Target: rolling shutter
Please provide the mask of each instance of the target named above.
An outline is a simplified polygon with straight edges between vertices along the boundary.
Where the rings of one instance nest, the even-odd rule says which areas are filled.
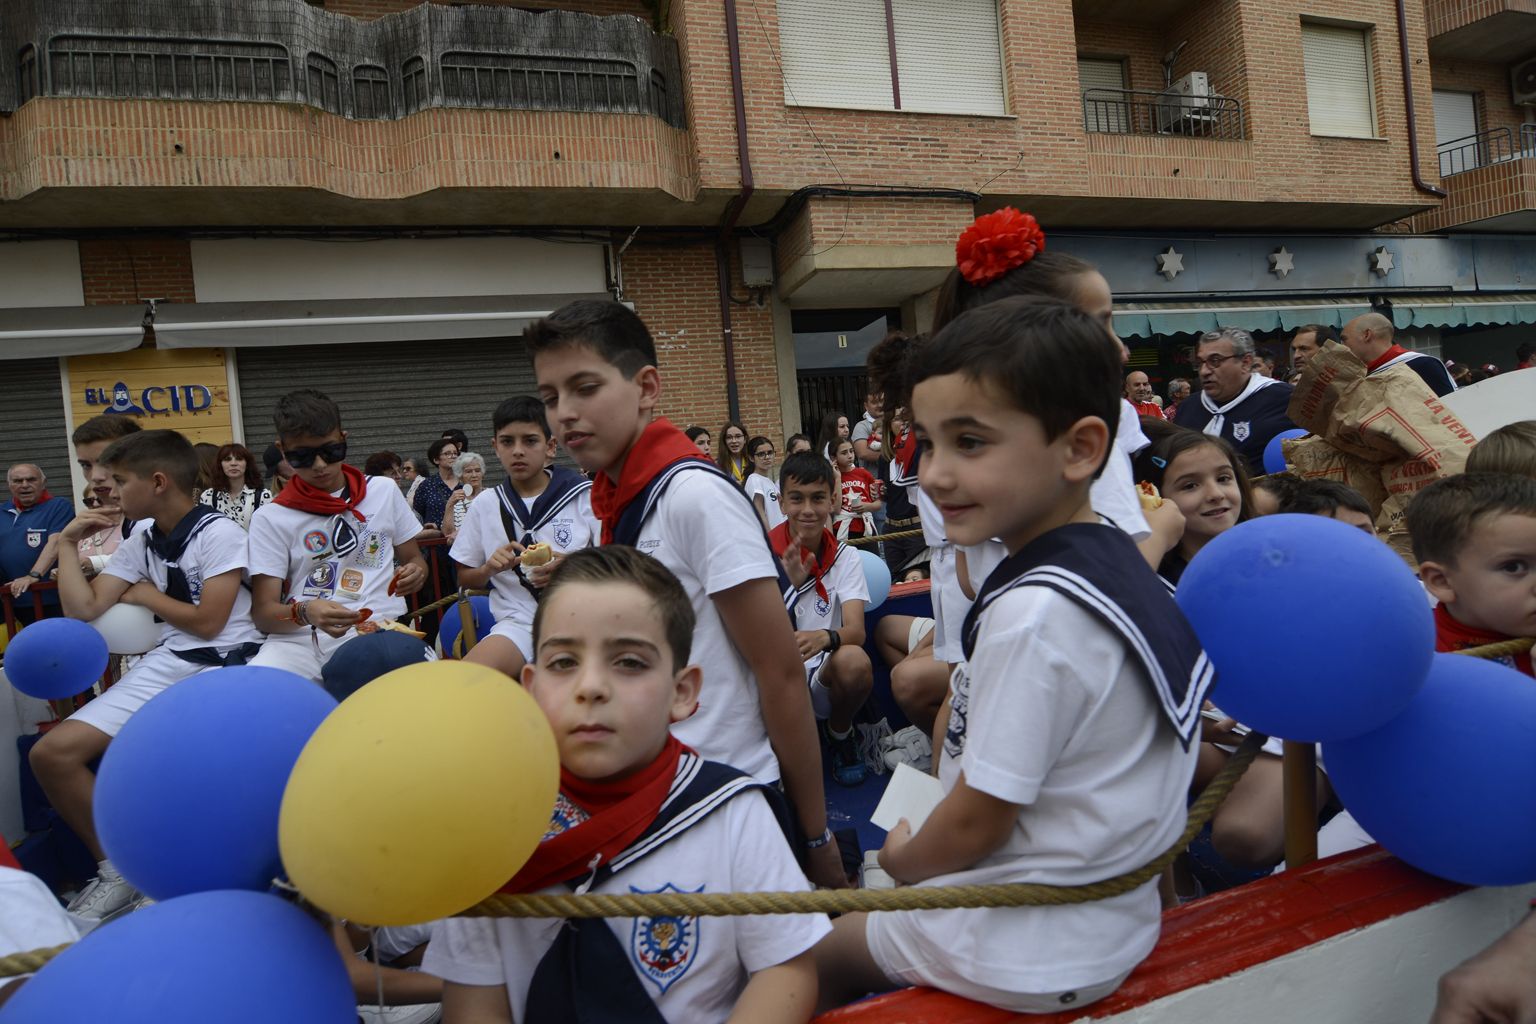
[[[778,0],[780,45],[786,105],[888,110],[894,107],[884,0]]]
[[[447,428],[460,428],[470,437],[470,449],[487,460],[486,485],[496,485],[503,477],[491,444],[491,419],[495,406],[505,398],[536,393],[531,362],[519,338],[438,341],[430,344],[403,342],[366,346],[354,344],[240,350],[238,362],[242,415],[248,446],[258,457],[274,437],[272,411],[278,397],[298,387],[316,387],[339,403],[344,426],[349,433],[349,463],[361,468],[368,454],[389,449],[403,457],[425,457],[428,445]]]
[[[1078,58],[1078,70],[1083,102],[1084,127],[1089,132],[1124,133],[1129,132],[1129,118],[1126,76],[1124,61],[1117,59]]]
[[[1303,23],[1301,27],[1311,135],[1369,138],[1376,135],[1369,40],[1365,29]]]
[[[898,61],[901,107],[902,111],[1000,116],[1007,113],[1000,49],[1000,31],[996,0],[949,0],[943,4],[926,0],[893,0],[892,6]]]
[[[5,401],[0,404],[0,468],[27,461],[39,465],[46,476],[48,489],[56,496],[72,496],[71,458],[61,385],[59,358],[10,360],[2,363],[5,382]]]
[[[1482,146],[1474,137],[1478,131],[1476,93],[1434,89],[1433,96],[1437,148],[1439,148],[1439,163],[1441,176],[1459,173],[1486,163],[1486,140]]]

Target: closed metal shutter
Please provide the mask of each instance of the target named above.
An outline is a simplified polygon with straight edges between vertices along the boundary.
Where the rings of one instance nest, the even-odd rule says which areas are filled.
[[[902,110],[914,112],[1003,116],[1007,111],[1002,64],[997,0],[948,0],[944,4],[926,0],[893,0],[893,10]]]
[[[20,462],[37,463],[46,475],[49,489],[55,496],[72,497],[71,460],[58,358],[0,361],[0,379],[4,379],[3,400],[0,404],[0,471]],[[0,501],[9,500],[9,494],[0,492]]]
[[[249,348],[237,350],[242,417],[248,446],[258,457],[275,436],[271,414],[278,398],[291,390],[313,386],[338,402],[344,427],[349,433],[349,463],[361,468],[367,456],[382,449],[425,460],[428,446],[447,428],[463,429],[470,439],[470,449],[486,459],[488,485],[503,478],[492,447],[491,419],[495,406],[508,397],[536,393],[533,370],[520,338],[415,342],[356,344],[294,348]]]
[[[1327,25],[1304,23],[1301,27],[1311,135],[1370,138],[1376,135],[1370,42],[1367,30]]]
[[[1486,163],[1488,158],[1488,140],[1475,138],[1478,132],[1477,97],[1475,93],[1445,90],[1433,90],[1433,103],[1440,172],[1442,176],[1457,174]]]
[[[894,107],[885,5],[883,0],[778,0],[780,42],[786,105],[886,110]]]
[[[1126,93],[1127,87],[1125,62],[1119,59],[1079,58],[1077,62],[1080,87],[1083,99],[1085,129],[1090,132],[1113,133],[1125,133],[1129,131],[1129,98]]]

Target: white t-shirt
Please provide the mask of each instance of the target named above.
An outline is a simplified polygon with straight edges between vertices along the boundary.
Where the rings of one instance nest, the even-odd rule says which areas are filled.
[[[767,527],[770,531],[787,520],[780,507],[779,500],[780,495],[778,483],[770,478],[754,472],[748,475],[744,488],[750,498],[762,497],[767,519]]]
[[[814,946],[831,928],[824,915],[664,918],[668,930],[658,932],[650,918],[608,918],[608,924],[664,1018],[677,1024],[727,1021],[751,974],[786,962]],[[620,871],[590,890],[599,893],[659,892],[808,891],[811,887],[798,867],[772,812],[758,792],[740,794],[653,854]],[[453,982],[469,985],[506,985],[514,1021],[522,1021],[532,976],[563,922],[549,919],[453,919],[439,923],[425,957],[422,970]],[[666,942],[665,952],[682,962],[666,968],[651,953],[660,939]],[[545,892],[564,893],[567,887],[555,886]]]
[[[1116,434],[1112,441],[1112,449],[1101,474],[1091,487],[1090,498],[1093,511],[1125,532],[1138,543],[1150,536],[1151,530],[1142,511],[1133,476],[1131,458],[1134,453],[1149,445],[1150,441],[1142,431],[1134,407],[1122,399],[1122,408]]]
[[[1007,556],[1006,546],[995,538],[978,544],[959,546],[966,556],[966,566],[972,593],[979,595],[988,576]]]
[[[799,596],[793,609],[797,630],[816,630],[837,629],[843,625],[842,606],[848,601],[861,601],[867,604],[870,597],[861,559],[856,549],[848,545],[839,545],[836,557],[828,571],[823,575],[822,582],[828,594],[828,600],[823,600],[812,586],[808,586]]]
[[[777,582],[777,569],[757,516],[732,482],[706,470],[678,471],[635,538],[638,549],[657,558],[678,577],[689,597],[697,618],[690,661],[703,667],[704,675],[698,712],[672,727],[675,736],[707,759],[725,763],[764,782],[778,781],[780,772],[761,712],[758,687],[748,664],[727,633],[711,597],[757,578]]]
[[[996,599],[981,617],[978,645],[968,666],[956,674],[939,776],[946,791],[953,788],[962,769],[970,787],[1023,807],[1003,847],[970,869],[926,880],[923,885],[1038,883],[1072,886],[1108,879],[1139,867],[1171,847],[1185,826],[1185,794],[1192,777],[1198,744],[1185,751],[1158,705],[1140,662],[1129,656],[1123,641],[1070,599],[1043,587],[1020,586]],[[1100,901],[1064,906],[937,911],[921,915],[935,947],[949,950],[948,965],[977,983],[1018,992],[1053,992],[1102,982],[1128,971],[1151,951],[1159,935],[1161,912],[1155,880],[1128,894]]]
[[[907,488],[909,498],[917,507],[925,544],[931,548],[947,543],[947,538],[942,515],[937,505],[920,486],[914,484]]]
[[[240,571],[242,584],[247,582],[246,532],[233,520],[220,516],[208,519],[191,538],[177,564],[186,578],[194,604],[199,604],[204,581],[231,571]],[[185,632],[166,622],[162,628],[160,644],[173,651],[213,647],[222,648],[263,640],[251,619],[251,591],[243,585],[237,588],[235,600],[225,626],[215,638],[205,639]],[[148,540],[151,520],[136,525],[113,554],[102,572],[132,584],[147,580],[164,593],[169,575],[166,563],[149,551]]]
[[[463,523],[451,547],[450,556],[458,564],[475,568],[482,566],[495,550],[510,541],[502,517],[500,496],[493,489],[482,492],[471,501]],[[592,511],[589,486],[566,496],[568,500],[542,527],[532,532],[536,541],[548,544],[557,555],[598,544],[600,525]],[[519,566],[490,577],[490,602],[491,613],[497,622],[509,621],[531,626],[537,605],[535,595],[518,580]],[[524,502],[531,506],[537,496]]]
[[[389,478],[368,477],[366,494],[358,509],[366,519],[361,523],[349,512],[342,515],[312,514],[273,503],[260,507],[253,516],[249,536],[251,576],[270,576],[283,580],[283,595],[299,600],[321,598],[337,602],[351,609],[370,608],[374,618],[396,619],[407,611],[405,597],[386,593],[394,571],[394,546],[412,540],[423,529],[397,486]],[[335,541],[338,530],[356,534],[357,544],[347,555],[335,554]]]

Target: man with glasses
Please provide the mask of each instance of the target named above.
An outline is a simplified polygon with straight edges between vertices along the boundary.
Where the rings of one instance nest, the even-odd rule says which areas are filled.
[[[1254,475],[1264,474],[1263,453],[1270,440],[1279,433],[1296,428],[1286,412],[1294,387],[1255,372],[1255,345],[1251,334],[1238,328],[1224,328],[1202,334],[1195,351],[1195,362],[1199,372],[1200,396],[1180,403],[1173,421],[1179,425],[1225,439],[1239,452]]]

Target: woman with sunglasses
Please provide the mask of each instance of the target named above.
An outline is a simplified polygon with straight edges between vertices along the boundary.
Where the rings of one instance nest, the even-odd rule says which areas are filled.
[[[412,502],[413,508],[425,529],[441,534],[448,503],[458,484],[458,480],[453,467],[460,453],[457,443],[449,438],[440,438],[429,447],[427,457],[430,464],[436,468],[436,473],[425,477],[417,488]]]

